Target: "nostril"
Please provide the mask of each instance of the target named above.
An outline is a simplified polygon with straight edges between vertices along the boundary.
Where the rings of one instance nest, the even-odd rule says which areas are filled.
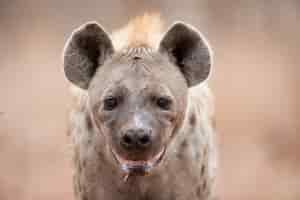
[[[133,140],[129,135],[125,134],[122,138],[122,144],[127,147],[129,147],[135,142]]]
[[[120,145],[127,150],[131,151],[132,150],[144,150],[149,147],[152,141],[151,134],[151,132],[146,132],[145,130],[139,129],[135,129],[137,130],[129,130],[122,134],[120,141]]]
[[[140,137],[138,143],[139,141],[139,144],[143,146],[148,146],[146,145],[150,144],[150,136],[148,135],[144,135]]]

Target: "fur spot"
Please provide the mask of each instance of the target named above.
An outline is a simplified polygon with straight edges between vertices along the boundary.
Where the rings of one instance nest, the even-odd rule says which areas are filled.
[[[207,185],[207,181],[205,179],[202,185],[202,189],[205,190],[206,190]]]
[[[208,153],[208,147],[207,145],[204,149],[203,153],[203,157],[206,158]]]
[[[82,167],[80,163],[80,161],[77,166],[77,170],[79,174],[80,173],[82,172]]]
[[[85,158],[82,162],[82,168],[85,168],[86,166],[86,162]]]
[[[178,159],[182,159],[184,157],[183,152],[185,151],[185,147],[186,149],[188,145],[188,142],[185,140],[184,139],[180,145],[180,148],[177,154],[177,157]]]
[[[185,139],[181,144],[182,149],[183,148],[186,148],[188,145],[187,141]]]
[[[86,195],[82,195],[82,200],[88,200],[88,199]]]
[[[196,122],[196,118],[195,113],[192,113],[189,117],[189,122],[191,126],[195,126]]]
[[[205,167],[206,166],[202,165],[201,170],[201,176],[204,176],[205,171]]]
[[[202,187],[201,186],[197,186],[196,193],[197,196],[200,197],[202,192]]]
[[[85,117],[86,125],[86,126],[88,130],[92,130],[93,127],[91,119],[89,115],[87,113]]]

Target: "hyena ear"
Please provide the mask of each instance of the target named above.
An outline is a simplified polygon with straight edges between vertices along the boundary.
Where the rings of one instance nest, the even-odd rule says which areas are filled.
[[[173,25],[170,28],[165,34],[160,43],[159,47],[159,51],[164,54],[168,56],[170,61],[178,67],[183,74],[187,81],[189,88],[207,79],[210,73],[211,69],[212,56],[207,42],[203,36],[193,27],[182,22],[178,22]]]
[[[76,29],[70,37],[65,47],[64,56],[64,71],[67,78],[70,81],[74,84],[83,89],[87,89],[92,78],[98,67],[102,65],[106,59],[112,55],[114,51],[113,45],[108,35],[100,25],[95,22],[89,22]]]

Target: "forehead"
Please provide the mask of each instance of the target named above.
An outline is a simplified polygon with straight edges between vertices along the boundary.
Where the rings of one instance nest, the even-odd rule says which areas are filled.
[[[124,90],[132,94],[136,93],[137,94],[142,92],[140,91],[149,92],[154,92],[152,91],[161,92],[167,92],[167,84],[163,81],[150,64],[145,62],[145,61],[141,59],[122,65],[118,66],[119,69],[114,70],[110,75],[104,86],[103,84],[103,92],[107,93],[108,92],[116,92]]]
[[[163,91],[167,88],[171,89],[176,84],[180,84],[184,85],[185,83],[180,72],[173,66],[171,66],[167,59],[161,55],[151,49],[144,47],[140,47],[138,48],[133,48],[127,49],[113,56],[111,60],[98,69],[91,83],[90,90],[99,95],[108,90],[113,90],[121,87],[129,89],[132,92],[142,90],[146,88],[158,91]]]

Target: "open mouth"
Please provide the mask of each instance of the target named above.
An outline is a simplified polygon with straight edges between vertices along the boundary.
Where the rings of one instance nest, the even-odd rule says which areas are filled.
[[[146,160],[137,160],[139,161],[128,160],[124,158],[118,154],[116,152],[112,151],[116,159],[121,166],[121,169],[125,172],[126,176],[133,175],[138,175],[142,176],[146,175],[156,166],[160,163],[165,153],[166,149],[165,146],[162,150],[150,159]]]

